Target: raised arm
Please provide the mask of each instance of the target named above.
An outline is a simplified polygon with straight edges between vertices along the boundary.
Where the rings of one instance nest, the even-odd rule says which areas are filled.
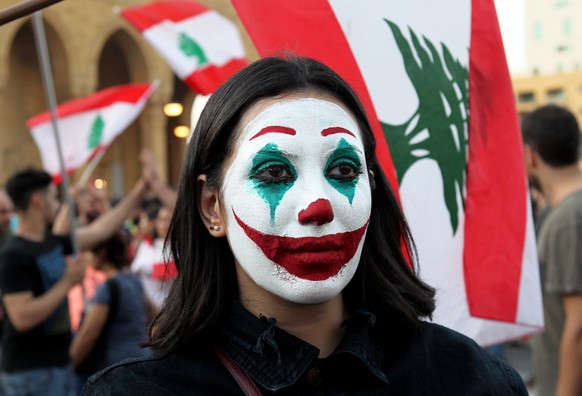
[[[161,181],[156,170],[154,157],[148,149],[143,149],[140,154],[139,158],[142,165],[142,175],[145,181],[150,187],[152,191],[159,199],[163,205],[173,210],[176,200],[177,194],[175,190],[165,183]]]
[[[69,353],[74,367],[78,366],[89,356],[101,334],[106,323],[109,312],[109,305],[103,304],[91,304],[89,309],[77,333],[70,346]]]
[[[64,235],[70,233],[71,224],[69,218],[69,206],[67,202],[63,202],[53,222],[52,230],[53,234],[60,235]],[[71,196],[73,202],[77,202],[76,201],[78,197],[79,189],[74,186],[69,189],[69,193]]]
[[[556,396],[573,396],[582,394],[582,294],[574,294],[563,296],[564,301],[565,321],[561,340],[560,351],[559,374],[556,392]]]
[[[106,239],[119,229],[132,210],[138,207],[145,194],[147,191],[147,187],[143,179],[139,179],[130,192],[115,206],[99,217],[93,222],[86,226],[82,226],[77,229],[76,233],[80,249],[87,249]]]

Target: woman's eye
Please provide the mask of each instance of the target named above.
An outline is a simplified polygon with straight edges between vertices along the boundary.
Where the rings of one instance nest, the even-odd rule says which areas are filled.
[[[259,181],[264,182],[270,182],[274,183],[279,182],[285,182],[290,181],[294,179],[294,175],[284,166],[280,165],[272,165],[268,167],[261,170],[255,174],[254,178]]]
[[[355,179],[360,173],[359,168],[352,164],[346,163],[342,163],[337,165],[330,168],[327,172],[327,176],[334,179],[345,181],[350,181]]]

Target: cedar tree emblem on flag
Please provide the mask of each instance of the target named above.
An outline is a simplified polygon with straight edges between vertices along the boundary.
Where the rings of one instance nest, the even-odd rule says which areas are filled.
[[[104,122],[102,116],[99,114],[92,125],[90,134],[88,138],[88,146],[89,150],[93,150],[99,146],[103,137]]]
[[[196,57],[199,68],[207,64],[208,60],[202,48],[197,44],[195,40],[190,37],[185,33],[180,33],[179,40],[179,47],[186,57]]]
[[[409,30],[412,44],[404,37],[396,24],[385,19],[395,39],[403,59],[406,71],[419,98],[418,108],[406,122],[400,125],[392,125],[381,122],[394,164],[399,183],[412,165],[422,159],[431,158],[438,164],[443,181],[444,197],[448,211],[453,232],[457,231],[459,221],[458,217],[459,203],[464,209],[465,193],[465,174],[467,155],[468,127],[468,97],[467,93],[468,77],[467,70],[458,60],[454,59],[446,45],[442,44],[442,57],[430,40],[423,38],[427,51],[413,30]],[[415,52],[420,62],[415,57]]]

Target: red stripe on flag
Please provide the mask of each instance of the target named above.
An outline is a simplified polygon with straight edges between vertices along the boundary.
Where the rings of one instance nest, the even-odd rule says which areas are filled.
[[[52,177],[52,183],[57,186],[61,184],[62,180],[63,180],[62,173],[58,173],[58,174],[51,175]],[[69,177],[74,173],[75,169],[67,169],[66,172]]]
[[[469,153],[467,176],[467,195],[465,216],[464,272],[469,309],[472,315],[490,319],[513,322],[516,318],[526,227],[526,178],[522,156],[522,145],[513,93],[494,6],[493,0],[473,0],[472,5],[472,26],[469,81],[470,90]]]
[[[177,22],[203,13],[209,11],[209,8],[202,4],[191,1],[165,1],[161,2],[155,2],[150,4],[124,9],[120,14],[133,25],[137,30],[141,32],[165,20],[173,22]]]
[[[348,42],[336,17],[327,0],[233,0],[234,6],[261,56],[276,56],[290,50],[295,53],[318,60],[330,67],[347,81],[355,91],[362,102],[368,117],[377,142],[376,152],[381,166],[393,188],[394,192],[398,195],[398,184],[395,170],[381,126],[364,80]]]
[[[241,69],[248,65],[248,61],[245,59],[233,59],[224,65],[220,66],[213,65],[197,70],[193,73],[185,78],[184,81],[188,86],[196,92],[205,95],[213,94],[224,82]]]
[[[106,89],[84,98],[72,100],[61,104],[57,109],[57,118],[63,118],[78,113],[94,110],[109,106],[115,103],[120,102],[136,103],[144,96],[152,86],[151,84],[127,84]],[[26,124],[29,129],[52,120],[49,110],[37,115],[31,117],[27,120]]]

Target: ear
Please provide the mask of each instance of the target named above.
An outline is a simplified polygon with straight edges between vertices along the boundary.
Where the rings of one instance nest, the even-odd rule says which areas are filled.
[[[31,194],[28,208],[34,208],[39,209],[37,208],[42,208],[44,201],[44,193],[41,191],[35,191],[35,192]]]
[[[226,224],[220,203],[218,192],[209,190],[206,175],[199,175],[197,179],[198,208],[202,221],[212,236],[217,237],[222,237],[226,236],[225,228]]]
[[[527,169],[531,169],[536,167],[538,162],[538,159],[537,154],[530,145],[526,144],[524,146],[524,158],[525,164]]]

